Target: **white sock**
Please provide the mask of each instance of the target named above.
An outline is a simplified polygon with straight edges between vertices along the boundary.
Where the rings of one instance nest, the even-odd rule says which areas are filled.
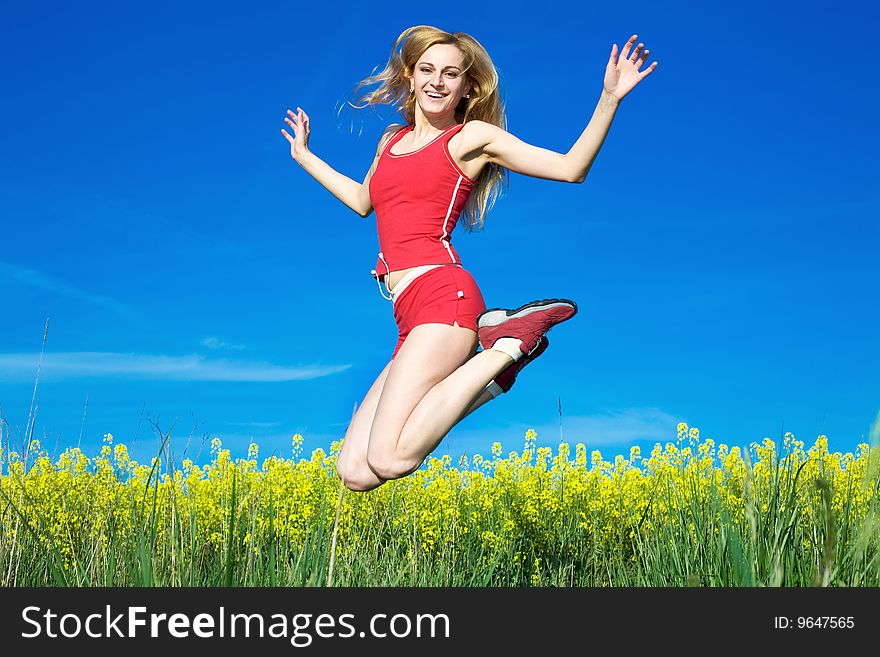
[[[492,395],[493,399],[497,397],[504,392],[502,388],[493,380],[486,386],[486,390]]]
[[[510,356],[515,362],[524,355],[520,348],[522,340],[510,337],[503,337],[496,340],[491,348],[491,349],[500,351]]]

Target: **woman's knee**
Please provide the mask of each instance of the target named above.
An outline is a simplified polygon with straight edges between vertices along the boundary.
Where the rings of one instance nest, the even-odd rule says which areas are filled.
[[[397,479],[408,475],[417,469],[421,465],[421,461],[416,462],[415,460],[382,453],[370,452],[367,457],[367,462],[370,469],[378,478],[385,480]]]
[[[347,463],[347,459],[344,454],[340,454],[337,458],[336,465],[336,472],[339,477],[344,481],[346,480],[349,470]]]
[[[340,479],[348,489],[357,492],[365,492],[374,489],[381,485],[384,481],[378,477],[369,467],[357,468],[352,468],[345,464],[341,464],[337,462],[336,472]]]
[[[379,480],[374,475],[371,479],[363,478],[357,478],[349,480],[343,478],[343,484],[350,490],[354,492],[366,492],[377,488],[383,484],[385,480]]]

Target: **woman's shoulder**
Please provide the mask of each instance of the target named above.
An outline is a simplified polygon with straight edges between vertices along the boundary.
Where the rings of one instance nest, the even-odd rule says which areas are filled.
[[[479,134],[481,135],[490,134],[501,129],[497,126],[491,123],[477,119],[469,120],[464,123],[461,131],[471,134]]]
[[[390,139],[400,131],[408,126],[405,124],[391,124],[385,128],[379,140],[377,151],[381,152]]]
[[[407,124],[403,124],[395,123],[390,125],[386,127],[383,134],[393,134],[398,131],[404,128],[408,127]]]
[[[407,124],[391,124],[386,127],[381,138],[385,140],[393,136],[402,130],[408,128]]]
[[[474,119],[465,122],[461,129],[457,133],[461,135],[462,152],[471,152],[480,151],[497,136],[499,130],[503,130],[495,125],[482,120]]]

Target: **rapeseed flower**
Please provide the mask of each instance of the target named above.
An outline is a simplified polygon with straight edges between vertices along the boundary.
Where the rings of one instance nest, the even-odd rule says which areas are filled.
[[[277,568],[303,568],[302,577],[315,577],[314,566],[326,553],[328,537],[337,534],[336,557],[352,577],[364,563],[405,563],[404,572],[388,564],[378,569],[430,578],[435,571],[439,581],[479,581],[483,571],[487,582],[543,585],[592,571],[603,581],[596,559],[619,559],[621,572],[657,573],[678,563],[716,564],[699,581],[727,581],[733,571],[717,560],[732,558],[731,546],[755,558],[754,576],[768,583],[799,581],[791,563],[822,563],[829,517],[837,523],[838,555],[854,554],[869,564],[877,550],[879,453],[865,444],[852,454],[829,453],[824,434],[809,449],[787,433],[780,452],[770,438],[745,446],[718,444],[681,422],[678,437],[691,439],[687,445],[656,444],[645,459],[637,445],[608,462],[596,448],[587,462],[587,445],[577,442],[572,460],[568,443],[536,448],[537,433],[529,428],[522,452],[503,453],[500,441],[491,445],[491,458],[462,456],[454,467],[450,454],[429,458],[420,470],[368,493],[341,495],[335,468],[341,440],[300,460],[270,457],[258,463],[259,445],[252,441],[244,459],[234,459],[217,437],[211,441],[211,461],[203,466],[185,458],[178,469],[156,457],[144,466],[131,459],[125,445],[106,433],[98,456],[92,459],[73,447],[53,460],[35,439],[29,446],[27,463],[14,452],[3,452],[2,487],[5,505],[0,513],[0,577],[39,584],[56,566],[47,564],[25,572],[14,554],[47,554],[63,575],[88,584],[157,582],[182,583],[223,570],[230,554],[245,583],[263,581],[271,552]],[[663,549],[692,556],[686,561],[662,560]],[[295,454],[302,445],[301,434],[291,440]],[[841,566],[834,577],[847,577]]]

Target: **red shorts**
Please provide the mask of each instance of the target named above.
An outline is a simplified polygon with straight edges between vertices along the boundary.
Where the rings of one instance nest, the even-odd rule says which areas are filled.
[[[454,324],[477,331],[476,317],[487,309],[478,285],[470,273],[456,265],[447,265],[434,268],[420,274],[397,293],[400,283],[395,289],[393,305],[394,317],[399,330],[399,339],[392,356],[393,360],[412,328],[420,324],[431,323]]]

